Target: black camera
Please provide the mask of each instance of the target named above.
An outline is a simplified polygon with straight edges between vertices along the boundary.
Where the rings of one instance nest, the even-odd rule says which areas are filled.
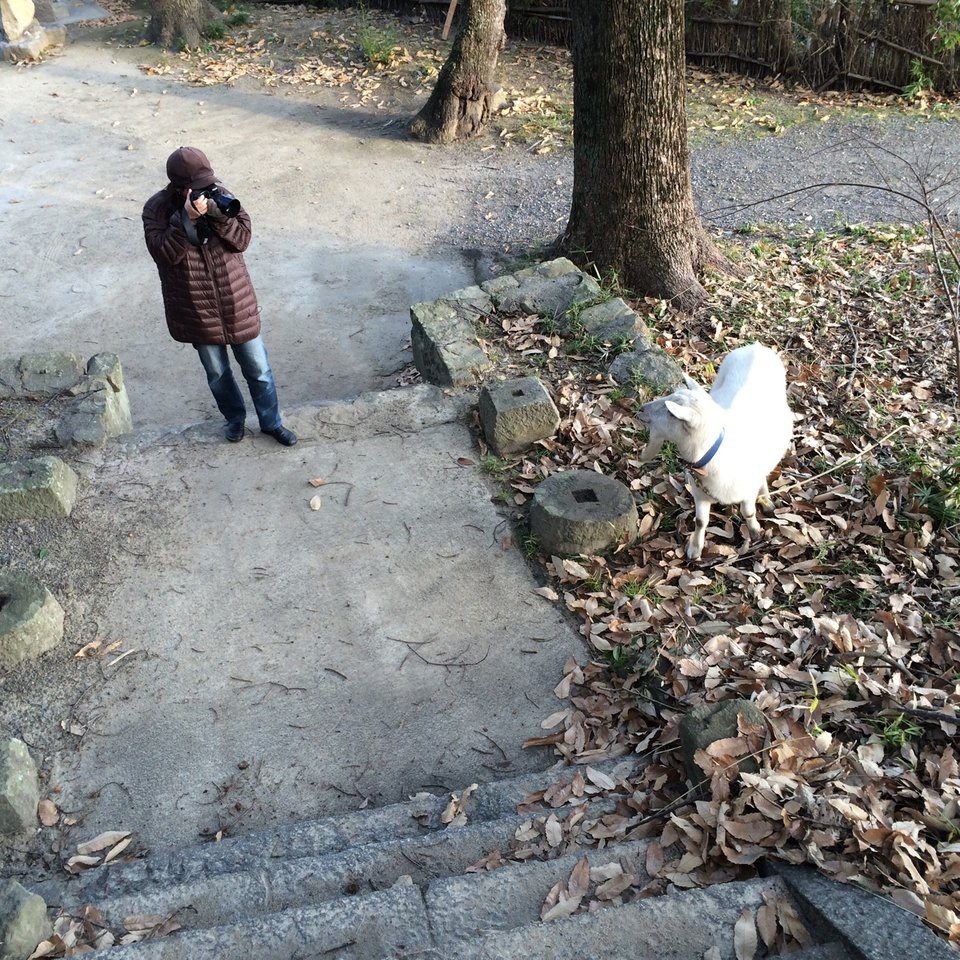
[[[223,214],[228,217],[233,218],[239,215],[241,208],[241,203],[235,196],[223,190],[215,184],[200,190],[191,191],[190,198],[192,203],[202,196],[212,200]]]

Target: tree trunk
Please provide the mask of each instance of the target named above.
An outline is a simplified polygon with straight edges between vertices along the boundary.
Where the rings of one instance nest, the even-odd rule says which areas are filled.
[[[208,24],[220,19],[220,11],[207,0],[153,0],[152,9],[153,13],[146,32],[147,39],[156,44],[165,48],[175,50],[187,48],[195,48],[200,45],[203,33]]]
[[[615,3],[600,3],[595,0],[572,0],[574,85],[574,185],[570,218],[560,244],[573,256],[592,263],[602,272],[614,271],[625,286],[641,294],[671,300],[682,309],[692,309],[706,296],[697,275],[705,264],[723,262],[695,213],[689,167],[685,105],[684,0],[619,0]]]
[[[426,142],[446,144],[476,136],[483,128],[490,116],[495,74],[499,53],[505,42],[504,22],[506,11],[506,0],[464,0],[463,24],[430,98],[411,125],[410,131],[413,136]]]

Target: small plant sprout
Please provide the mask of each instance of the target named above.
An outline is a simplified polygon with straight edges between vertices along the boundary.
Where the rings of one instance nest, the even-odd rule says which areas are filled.
[[[531,559],[537,555],[540,551],[540,543],[536,536],[528,530],[520,533],[520,545],[522,550],[527,558]]]
[[[923,732],[923,728],[907,718],[905,714],[901,713],[894,717],[873,718],[868,721],[876,730],[878,735],[887,746],[898,750],[911,741],[919,737]]]
[[[507,471],[509,467],[506,461],[499,458],[492,454],[486,454],[480,461],[478,467],[481,473],[496,478],[502,477]]]

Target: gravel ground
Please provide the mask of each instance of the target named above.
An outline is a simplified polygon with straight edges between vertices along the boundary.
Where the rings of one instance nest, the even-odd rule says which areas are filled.
[[[895,189],[916,190],[915,169],[931,186],[943,184],[937,193],[945,218],[960,228],[960,202],[952,194],[960,189],[955,168],[960,167],[960,121],[924,120],[896,116],[885,120],[797,125],[780,136],[745,136],[723,145],[704,145],[692,150],[692,170],[697,204],[706,222],[725,232],[747,223],[769,222],[828,228],[844,223],[906,221],[918,219],[919,208],[879,190],[832,186],[787,198],[762,201],[809,184],[841,181],[886,184]],[[516,255],[531,246],[553,239],[562,231],[569,208],[573,176],[572,151],[538,156],[516,149],[479,155],[469,164],[471,147],[461,148],[461,157],[478,176],[472,184],[474,199],[470,215],[453,229],[465,246],[492,255]]]

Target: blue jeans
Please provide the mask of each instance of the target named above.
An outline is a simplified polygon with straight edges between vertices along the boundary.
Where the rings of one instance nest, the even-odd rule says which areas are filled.
[[[230,345],[247,383],[257,414],[261,431],[271,431],[277,429],[281,424],[276,388],[265,346],[261,337],[242,344]],[[230,367],[226,345],[194,345],[205,370],[209,387],[220,411],[229,424],[242,424],[247,417],[244,401]]]

